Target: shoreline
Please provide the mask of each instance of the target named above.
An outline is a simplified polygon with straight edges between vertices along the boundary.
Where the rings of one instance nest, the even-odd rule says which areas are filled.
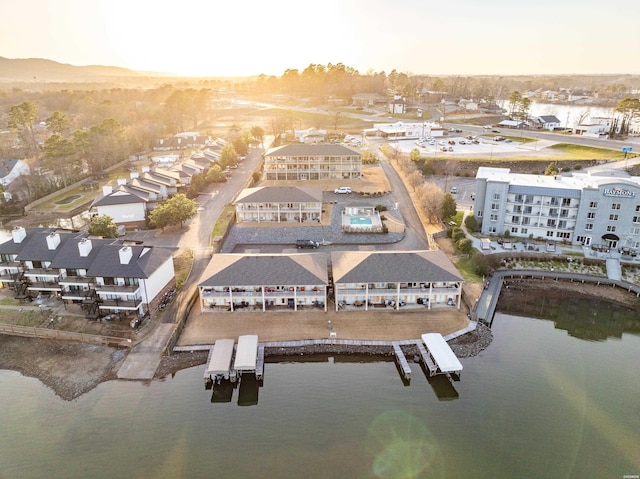
[[[59,340],[0,335],[0,369],[16,371],[25,376],[37,379],[63,400],[71,401],[92,390],[100,384],[107,381],[117,379],[117,372],[129,352],[125,349]],[[629,308],[637,308],[640,303],[640,299],[627,291],[609,286],[572,282],[529,279],[517,279],[506,282],[501,293],[500,301],[516,301],[521,293],[540,293],[563,298],[567,293],[603,300]],[[348,356],[393,357],[392,347],[328,345],[310,347],[292,348],[266,348],[265,358],[284,359],[303,356],[309,358],[313,356],[338,354]],[[462,358],[474,357],[490,346],[494,335],[489,327],[479,322],[477,330],[454,339],[449,342],[457,357]],[[154,376],[154,380],[175,374],[181,370],[205,364],[208,356],[208,351],[179,353],[163,358]],[[417,353],[417,347],[403,346],[404,354],[409,358]]]

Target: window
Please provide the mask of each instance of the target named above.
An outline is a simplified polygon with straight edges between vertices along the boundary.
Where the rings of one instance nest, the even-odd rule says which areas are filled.
[[[514,213],[521,213],[522,211],[522,207],[521,205],[517,205],[515,206],[514,207]]]
[[[615,232],[616,230],[616,226],[614,225],[608,225],[607,227],[607,231],[610,232]]]
[[[567,209],[561,209],[560,216],[562,217],[566,217],[564,218],[568,217],[568,213],[569,213]]]
[[[562,229],[566,229],[567,227],[567,221],[565,220],[560,220],[558,223],[558,228]]]
[[[586,238],[585,236],[577,236],[576,239],[577,242],[580,243],[584,243]]]
[[[519,224],[520,222],[520,217],[518,216],[512,216],[512,221],[510,221],[514,224]]]
[[[558,209],[556,208],[551,208],[549,211],[549,216],[558,216]]]
[[[522,222],[523,225],[529,225],[530,223],[530,218],[528,217],[523,217]]]
[[[500,198],[500,194],[498,193],[494,193],[493,195],[493,199],[495,200],[499,200]]]
[[[515,197],[515,201],[518,202],[522,202],[523,200],[523,195],[521,194],[516,194]]]
[[[548,219],[547,222],[547,227],[556,227],[556,221],[552,219]]]
[[[491,209],[495,211],[499,209],[499,204],[495,203],[494,202],[491,206]]]
[[[587,214],[587,218],[590,219],[595,219],[596,213],[594,212],[590,212]]]
[[[640,205],[636,205],[635,210],[636,212],[640,212]]]
[[[497,232],[497,228],[494,226],[493,226],[489,228],[489,234],[495,234]]]
[[[480,210],[477,212],[477,216],[481,218],[482,216],[483,218],[483,212],[484,211]]]
[[[634,216],[633,219],[633,223],[640,223],[640,216]]]
[[[511,229],[511,233],[518,233],[518,228],[516,227],[512,227]]]
[[[526,206],[524,209],[524,213],[527,214],[531,214],[532,212],[532,207],[530,206]]]
[[[521,234],[523,234],[523,235],[528,233],[528,229],[526,228],[522,228],[521,230]]]
[[[592,223],[589,223],[585,224],[585,229],[586,231],[590,231],[593,230],[593,225]]]
[[[570,233],[568,232],[558,232],[557,235],[558,238],[567,239],[571,238],[570,237]]]
[[[620,210],[621,206],[621,204],[619,203],[613,203],[611,209],[614,210]]]
[[[611,221],[617,221],[618,219],[618,214],[610,214],[609,219]]]
[[[533,195],[527,195],[525,201],[527,203],[533,203],[534,197]]]
[[[640,227],[632,227],[629,234],[636,235],[640,234]]]
[[[493,221],[497,221],[498,219],[498,215],[496,214],[491,214],[490,216],[490,220]]]
[[[563,198],[562,201],[562,206],[570,206],[571,204],[571,199],[569,198]]]
[[[592,208],[597,208],[598,206],[598,202],[594,201],[592,201],[589,203],[589,207]]]
[[[554,236],[554,232],[553,230],[549,230],[546,232],[546,236],[548,237],[552,237]]]

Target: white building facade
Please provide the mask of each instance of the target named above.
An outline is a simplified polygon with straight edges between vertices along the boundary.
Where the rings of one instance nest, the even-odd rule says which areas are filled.
[[[612,171],[592,173],[574,173],[569,176],[552,176],[513,174],[507,169],[481,167],[476,176],[476,195],[474,203],[474,215],[479,224],[483,235],[498,236],[507,235],[511,237],[563,242],[574,245],[601,245],[607,248],[637,251],[640,247],[640,178]]]

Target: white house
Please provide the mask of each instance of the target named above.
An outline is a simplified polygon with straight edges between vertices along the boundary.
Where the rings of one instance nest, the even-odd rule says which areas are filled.
[[[101,216],[107,215],[113,218],[114,222],[119,225],[121,224],[128,228],[144,227],[149,198],[139,191],[134,191],[124,185],[119,185],[115,190],[110,186],[103,187],[103,196],[97,199],[91,207],[91,210]]]
[[[554,115],[544,115],[531,118],[530,125],[535,128],[548,130],[552,131],[561,127],[561,123],[559,119]]]
[[[2,159],[0,162],[0,184],[5,187],[21,175],[30,175],[30,169],[28,165],[21,160],[17,159]]]

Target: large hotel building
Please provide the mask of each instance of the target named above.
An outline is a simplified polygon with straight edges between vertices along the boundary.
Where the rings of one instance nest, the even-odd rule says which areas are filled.
[[[511,173],[509,169],[480,167],[476,176],[477,187],[474,205],[474,214],[481,227],[481,234],[502,236],[507,234],[512,237],[566,242],[575,245],[602,245],[609,248],[634,249],[640,248],[640,177],[632,177],[621,171],[612,170],[593,172],[576,172],[566,175],[549,176]]]

